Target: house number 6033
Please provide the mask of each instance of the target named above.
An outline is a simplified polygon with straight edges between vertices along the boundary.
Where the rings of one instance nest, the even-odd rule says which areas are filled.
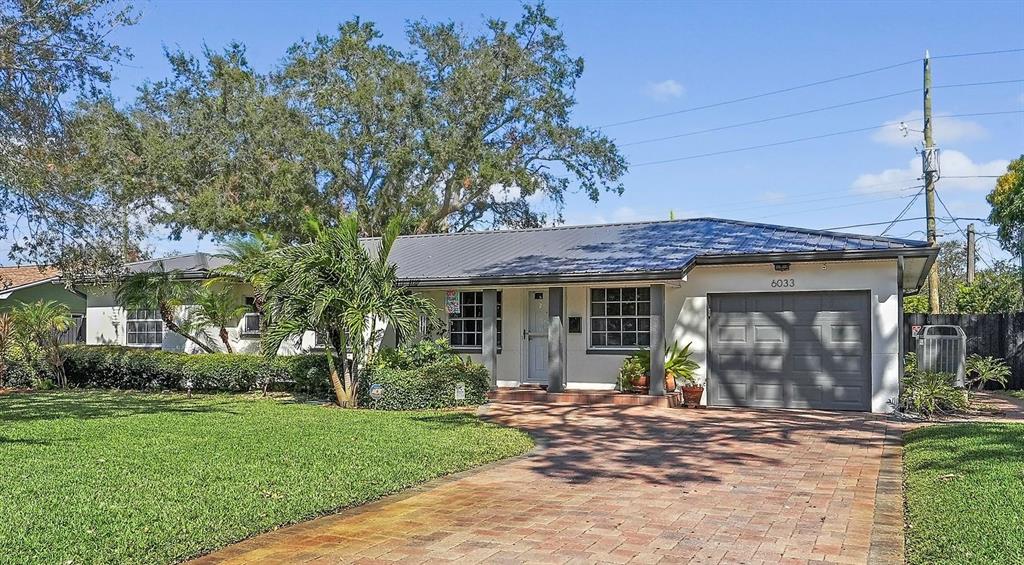
[[[791,288],[796,286],[795,279],[790,278],[788,279],[774,279],[771,283],[771,287],[776,288]]]

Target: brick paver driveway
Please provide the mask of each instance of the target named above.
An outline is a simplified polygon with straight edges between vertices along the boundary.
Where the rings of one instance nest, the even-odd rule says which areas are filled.
[[[488,418],[532,431],[540,440],[540,449],[524,457],[428,485],[411,493],[256,537],[203,558],[208,563],[492,562],[505,563],[624,562],[655,563],[868,562],[874,528],[876,540],[871,562],[886,561],[877,555],[898,555],[899,533],[898,500],[880,520],[876,512],[876,492],[885,438],[886,420],[867,414],[754,410],[691,410],[632,407],[508,404],[487,407]]]

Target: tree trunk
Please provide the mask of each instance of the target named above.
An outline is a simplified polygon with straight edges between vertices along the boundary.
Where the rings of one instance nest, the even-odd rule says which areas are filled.
[[[345,392],[341,380],[339,376],[333,354],[328,349],[326,353],[330,376],[330,378],[335,394],[336,402],[341,407],[346,407]]]
[[[226,348],[226,352],[230,354],[234,352],[230,344],[228,330],[222,326],[219,330],[219,335]]]
[[[173,313],[171,307],[165,303],[159,305],[160,314],[167,329],[180,335],[196,345],[206,353],[214,353],[213,349],[200,341],[195,337],[187,333],[174,322]]]

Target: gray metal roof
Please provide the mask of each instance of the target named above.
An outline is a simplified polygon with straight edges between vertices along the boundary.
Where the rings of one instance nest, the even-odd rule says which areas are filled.
[[[646,275],[680,276],[696,263],[731,262],[772,258],[800,260],[810,255],[838,259],[877,256],[894,256],[914,250],[929,253],[926,242],[813,230],[709,218],[545,228],[523,230],[470,232],[399,237],[390,257],[397,264],[399,277],[413,284],[467,283],[524,280],[610,279],[641,278]]]
[[[126,264],[125,268],[128,273],[133,274],[143,272],[175,272],[184,278],[205,278],[214,269],[225,265],[230,261],[205,253],[198,252],[189,254],[136,262]]]
[[[902,255],[934,258],[936,251],[924,242],[709,218],[515,230],[403,236],[396,241],[390,259],[397,264],[399,277],[408,284],[425,285],[532,282],[567,280],[634,280],[682,277],[694,264],[827,259],[832,260],[897,256]],[[203,278],[227,261],[204,252],[128,264],[128,272],[153,271],[178,271],[183,278]],[[370,247],[380,242],[377,238],[364,239]]]

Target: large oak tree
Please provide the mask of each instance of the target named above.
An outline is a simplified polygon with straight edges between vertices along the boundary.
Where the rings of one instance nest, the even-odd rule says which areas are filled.
[[[604,192],[621,193],[626,163],[612,142],[597,130],[576,125],[572,119],[575,86],[583,71],[583,60],[571,56],[554,19],[539,6],[527,6],[521,19],[513,24],[498,20],[487,20],[485,33],[471,36],[454,23],[414,22],[407,27],[408,51],[387,46],[373,24],[356,20],[342,23],[335,33],[296,43],[274,71],[261,75],[248,64],[241,44],[197,57],[171,52],[172,77],[143,87],[137,99],[126,109],[107,101],[94,105],[80,116],[83,153],[96,156],[86,167],[95,177],[150,207],[154,220],[180,232],[189,229],[219,237],[265,230],[294,242],[302,231],[303,211],[329,224],[348,211],[358,214],[363,234],[379,235],[392,217],[406,218],[402,231],[420,233],[490,227],[529,227],[560,220],[565,194],[577,190],[596,202]]]
[[[102,96],[111,77],[111,67],[130,53],[108,41],[111,30],[134,23],[134,13],[127,3],[107,0],[0,0],[0,238],[11,243],[10,259],[59,265],[67,271],[119,263],[126,242],[138,239],[128,233],[132,224],[115,210],[125,209],[118,197],[97,189],[98,184],[78,177],[78,150],[69,129],[72,111],[77,101]]]

